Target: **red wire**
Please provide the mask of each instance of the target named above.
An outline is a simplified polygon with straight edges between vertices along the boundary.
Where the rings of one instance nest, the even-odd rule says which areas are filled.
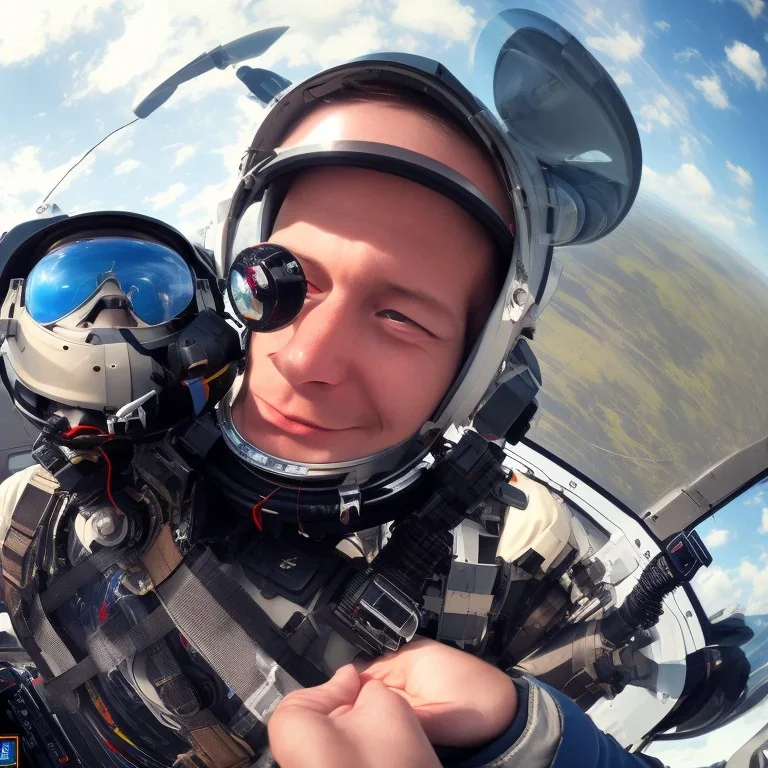
[[[99,448],[99,449],[107,464],[107,469],[106,492],[109,500],[118,513],[122,514],[122,512],[112,496],[111,487],[112,465],[110,460],[103,448]]]
[[[258,502],[253,505],[252,512],[252,518],[255,525],[259,531],[263,531],[263,525],[261,513],[262,506],[280,489],[276,488],[271,492]]]
[[[94,426],[82,425],[77,425],[61,433],[65,439],[71,439],[73,438],[82,432],[87,431],[94,431],[100,434],[98,436],[104,436],[108,433],[106,433]]]

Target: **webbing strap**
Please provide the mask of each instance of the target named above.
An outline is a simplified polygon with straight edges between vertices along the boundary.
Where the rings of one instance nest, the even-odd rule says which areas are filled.
[[[165,707],[181,720],[194,747],[194,760],[190,760],[190,766],[204,764],[209,768],[234,768],[241,765],[251,765],[244,758],[253,756],[253,752],[247,744],[236,738],[237,734],[231,734],[209,710],[201,710],[199,697],[181,670],[166,642],[162,641],[153,645],[148,652],[148,671],[151,667],[154,674],[150,677]],[[213,733],[216,739],[214,746],[221,745],[220,749],[212,752]],[[177,765],[187,764],[182,760]]]
[[[189,736],[196,750],[196,754],[204,760],[213,768],[248,768],[254,755],[253,751],[245,744],[229,734],[221,724],[219,723],[190,730]]]
[[[177,626],[194,648],[202,655],[215,671],[243,701],[246,707],[264,723],[285,694],[301,687],[296,677],[305,685],[317,685],[327,680],[318,669],[294,653],[272,625],[267,615],[250,597],[242,586],[222,572],[216,559],[210,550],[196,547],[187,557],[187,561],[155,591]]]
[[[166,523],[161,528],[151,547],[141,555],[141,561],[155,588],[163,583],[168,576],[182,563],[182,556],[174,542],[170,525]]]
[[[85,641],[90,655],[75,665],[74,658],[69,668],[58,673],[56,677],[46,683],[46,690],[53,699],[62,697],[100,672],[107,672],[113,669],[126,659],[132,659],[135,655],[151,646],[174,629],[173,621],[162,607],[158,607],[142,621],[134,626],[126,633],[120,632],[125,627],[123,616],[116,616],[101,627]]]
[[[63,604],[81,588],[94,579],[101,576],[103,571],[117,562],[125,554],[125,550],[117,547],[104,547],[86,558],[69,571],[57,578],[40,596],[42,607],[46,613],[51,613]]]

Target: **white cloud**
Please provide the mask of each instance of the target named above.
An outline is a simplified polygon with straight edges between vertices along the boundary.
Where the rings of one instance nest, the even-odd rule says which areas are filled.
[[[706,175],[698,169],[696,165],[689,163],[684,163],[678,171],[678,178],[697,196],[706,199],[712,198],[714,194],[713,188]]]
[[[659,197],[672,207],[683,212],[687,218],[692,218],[719,235],[735,231],[736,225],[735,214],[723,205],[726,201],[720,196],[715,196],[713,186],[707,176],[693,163],[684,163],[676,171],[669,173],[661,173],[646,165],[643,166],[641,186],[642,191]]]
[[[694,153],[698,150],[700,144],[698,139],[690,134],[686,134],[681,137],[680,146],[680,152],[683,157],[688,158],[692,157]]]
[[[759,52],[742,42],[736,41],[730,46],[726,46],[725,51],[728,61],[738,70],[753,82],[757,90],[763,90],[768,79],[768,73],[763,63]]]
[[[680,61],[687,62],[694,58],[700,58],[700,53],[696,48],[688,47],[683,50],[673,53],[675,60]]]
[[[653,23],[656,27],[663,31],[668,31],[671,26],[666,20],[658,20]]]
[[[630,74],[625,70],[619,70],[613,74],[613,78],[617,85],[621,86],[625,86],[633,84],[633,80]]]
[[[671,126],[675,123],[674,109],[672,103],[666,95],[660,93],[656,93],[652,102],[644,105],[638,110],[638,115],[646,121],[642,126],[648,133],[657,125],[667,128]]]
[[[129,159],[122,162],[115,167],[114,174],[119,176],[130,173],[137,169],[141,164],[137,160],[133,159]]]
[[[345,27],[338,32],[328,37],[314,52],[316,61],[323,67],[328,67],[384,47],[384,25],[382,21],[373,17],[367,17]]]
[[[598,27],[600,22],[604,22],[604,15],[602,9],[583,0],[576,0],[576,3],[583,15],[584,22],[589,26]]]
[[[752,209],[753,205],[751,201],[744,197],[738,197],[735,201],[736,206],[742,210],[748,211]]]
[[[759,534],[768,534],[768,507],[764,507],[762,510],[762,517],[761,524],[758,530]]]
[[[627,62],[640,55],[645,47],[641,36],[634,36],[617,24],[614,36],[594,37],[587,37],[586,44],[598,52],[603,53],[617,61]]]
[[[21,222],[34,217],[34,209],[42,199],[80,157],[80,153],[47,170],[41,158],[44,149],[31,145],[27,145],[18,150],[8,161],[0,161],[0,233]],[[94,156],[90,155],[61,183],[50,201],[55,203],[60,194],[68,188],[75,179],[90,174]]]
[[[745,190],[751,190],[753,183],[753,179],[749,171],[742,167],[734,164],[729,161],[726,161],[726,168],[731,172],[732,181]]]
[[[692,584],[706,614],[710,616],[740,600],[742,596],[742,590],[725,569],[719,566],[711,566],[707,568],[702,568],[694,578]]]
[[[260,18],[268,19],[270,24],[283,21],[295,25],[298,20],[315,24],[319,22],[333,21],[341,18],[348,18],[363,6],[363,0],[324,0],[324,2],[307,2],[307,0],[260,0],[257,10]]]
[[[102,153],[107,152],[116,155],[122,155],[129,151],[133,146],[133,141],[132,126],[128,126],[118,131],[111,136],[100,146],[98,151]]]
[[[94,93],[109,93],[129,85],[136,87],[136,80],[141,78],[137,96],[142,97],[169,75],[205,51],[242,35],[244,30],[253,27],[253,22],[244,5],[236,0],[219,0],[213,15],[208,0],[191,0],[181,3],[170,0],[134,0],[122,13],[123,28],[120,34],[109,40],[105,48],[86,64],[70,98],[75,100]],[[169,103],[176,106],[180,100],[195,98],[213,90],[238,87],[238,81],[228,71],[214,70],[180,87]],[[266,17],[262,26],[268,26]]]
[[[178,167],[195,155],[197,151],[196,147],[191,145],[184,145],[177,150],[174,157],[173,167]]]
[[[150,202],[154,209],[161,209],[166,207],[183,195],[187,190],[186,184],[179,182],[175,182],[166,189],[154,195],[147,198],[146,202]]]
[[[734,0],[740,5],[747,10],[747,11],[753,19],[757,19],[763,11],[766,5],[765,0]]]
[[[725,529],[713,529],[709,534],[705,536],[703,540],[706,546],[710,549],[714,549],[724,545],[727,543],[729,537],[730,531]]]
[[[765,562],[768,558],[768,552],[762,552],[759,557],[759,561],[761,562]]]
[[[74,34],[93,31],[106,16],[106,12],[117,0],[38,0],[26,3],[13,3],[8,0],[0,5],[0,16],[3,22],[0,26],[0,66],[23,63],[44,54],[52,45],[62,43]]]
[[[419,40],[413,35],[408,32],[397,37],[393,46],[395,50],[408,53],[419,53]]]
[[[746,607],[747,613],[752,614],[768,612],[768,564],[761,569],[748,560],[743,560],[740,565],[738,571],[738,580],[749,586],[749,595]],[[765,511],[768,513],[768,507]]]
[[[750,505],[759,506],[762,502],[765,495],[765,491],[760,490],[751,498],[744,502],[746,505]]]
[[[718,109],[730,109],[730,104],[727,95],[723,89],[719,76],[715,74],[709,76],[703,76],[699,78],[690,77],[691,81],[696,89],[701,93],[709,104]]]
[[[394,23],[416,31],[440,35],[450,40],[461,41],[467,41],[471,39],[476,24],[475,11],[471,6],[463,4],[457,0],[402,0],[395,0],[395,6],[391,18]]]

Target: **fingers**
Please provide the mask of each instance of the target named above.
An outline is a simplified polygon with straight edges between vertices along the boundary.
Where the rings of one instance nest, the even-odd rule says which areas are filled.
[[[408,704],[378,681],[373,680],[360,687],[359,678],[353,668],[346,667],[325,685],[289,694],[277,708],[268,725],[270,742],[275,760],[285,768],[388,768],[393,764],[403,768],[437,768],[440,764],[428,740]],[[354,703],[346,703],[351,691],[358,691]]]
[[[320,686],[298,690],[291,693],[283,699],[275,713],[282,712],[296,708],[324,715],[330,715],[336,710],[342,707],[351,707],[356,700],[361,687],[361,679],[352,665],[346,665],[338,670],[331,680]]]

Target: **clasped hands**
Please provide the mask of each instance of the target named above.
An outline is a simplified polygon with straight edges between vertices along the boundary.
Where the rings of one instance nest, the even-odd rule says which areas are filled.
[[[510,678],[499,670],[469,654],[431,640],[419,639],[393,653],[364,665],[341,667],[331,680],[323,685],[294,692],[285,697],[270,719],[268,728],[272,754],[281,768],[326,768],[335,767],[376,768],[396,765],[402,768],[433,768],[441,765],[432,745],[448,747],[478,747],[501,735],[511,724],[517,709],[517,690]]]

